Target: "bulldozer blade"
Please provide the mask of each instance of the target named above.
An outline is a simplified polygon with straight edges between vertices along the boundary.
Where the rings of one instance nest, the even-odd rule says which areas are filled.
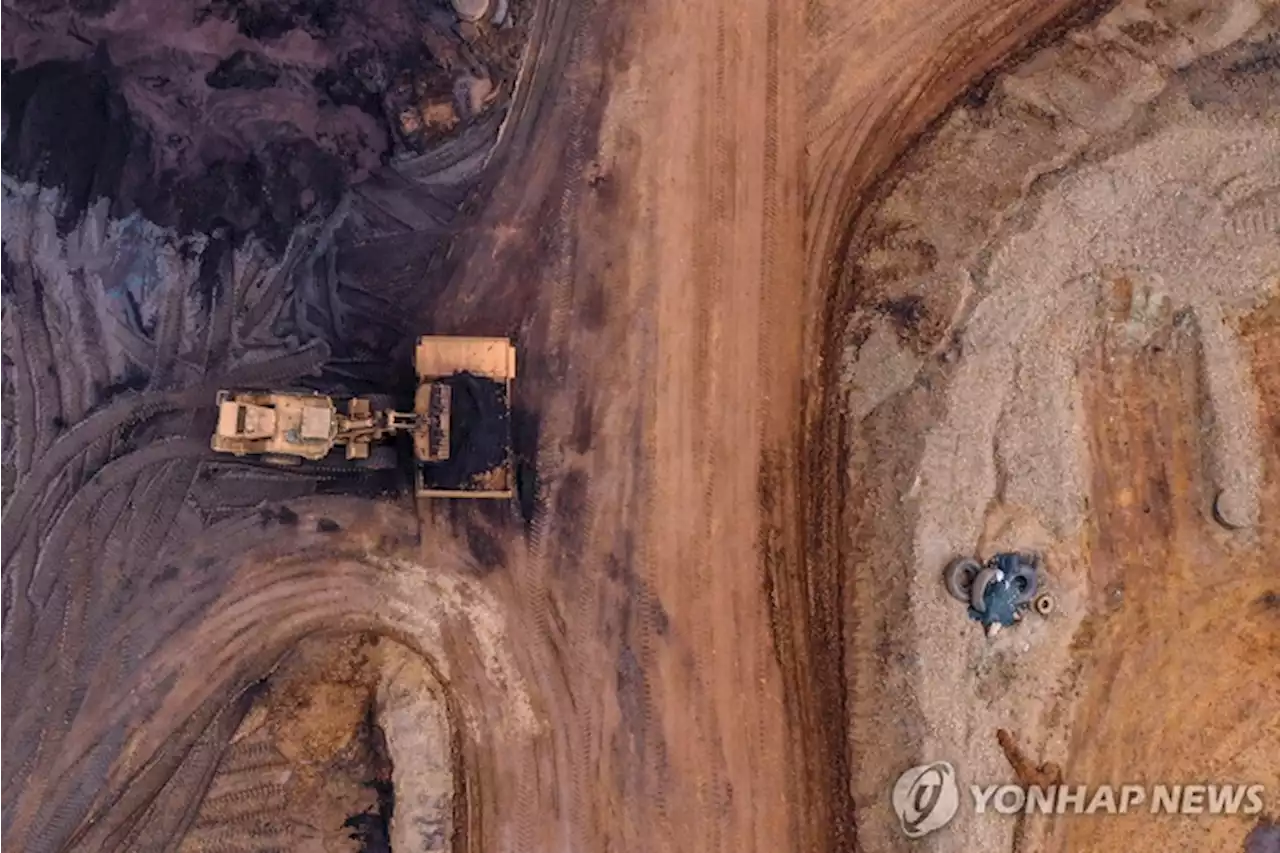
[[[415,452],[420,461],[429,462],[447,461],[450,455],[452,390],[447,384],[431,381],[420,386],[415,408],[420,418],[419,424],[414,436]]]

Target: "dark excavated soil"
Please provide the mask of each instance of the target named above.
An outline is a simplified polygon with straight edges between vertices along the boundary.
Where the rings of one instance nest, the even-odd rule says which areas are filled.
[[[124,759],[130,727],[144,725],[169,683],[132,708],[129,728],[114,720],[110,690],[141,674],[163,647],[187,649],[181,637],[225,591],[245,550],[295,535],[328,546],[355,527],[340,511],[301,519],[301,508],[332,495],[365,500],[407,494],[412,464],[384,471],[355,470],[339,458],[299,472],[210,457],[213,393],[220,387],[311,387],[329,393],[412,393],[412,340],[430,329],[420,304],[441,286],[441,260],[471,212],[510,100],[530,3],[511,2],[505,24],[461,30],[448,5],[405,0],[317,3],[80,2],[58,7],[19,1],[3,9],[4,166],[3,525],[5,839],[24,849],[160,849],[179,837],[248,701],[174,727],[163,762],[104,791],[114,762]],[[384,778],[360,779],[375,807],[333,813],[370,850],[385,849],[390,806]],[[42,769],[87,726],[100,728],[91,754],[65,774]],[[405,131],[399,113],[424,104],[457,115],[445,126]],[[402,276],[399,286],[351,261],[370,240],[380,261]],[[493,458],[492,442],[476,434],[479,466]],[[273,663],[265,658],[245,663],[261,676]],[[43,223],[49,201],[58,204],[53,228]],[[252,831],[280,823],[276,807]]]
[[[477,489],[476,478],[507,462],[511,452],[511,421],[508,410],[508,392],[504,384],[463,371],[449,378],[448,383],[452,390],[452,402],[450,434],[450,455],[447,461],[420,464],[424,485],[428,488],[455,489]]]
[[[4,170],[9,176],[64,190],[61,224],[69,228],[96,199],[107,199],[116,218],[139,210],[150,221],[196,235],[227,226],[240,239],[252,233],[280,252],[299,221],[328,215],[346,188],[363,182],[397,157],[418,155],[484,119],[512,84],[524,31],[510,14],[505,27],[463,31],[448,7],[407,0],[295,2],[104,0],[51,10],[33,1],[6,6],[4,21]],[[430,102],[441,123],[405,130],[402,112]]]

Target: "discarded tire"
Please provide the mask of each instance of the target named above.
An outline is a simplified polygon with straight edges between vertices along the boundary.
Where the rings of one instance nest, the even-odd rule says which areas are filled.
[[[946,588],[949,594],[956,599],[967,604],[970,600],[970,593],[974,580],[983,567],[977,560],[970,558],[960,558],[951,563],[947,568],[944,577]]]
[[[989,566],[980,570],[974,579],[969,591],[969,603],[972,608],[979,613],[986,613],[986,589],[996,579],[997,569]]]
[[[1017,593],[1016,604],[1020,605],[1028,603],[1034,600],[1038,591],[1038,573],[1035,563],[1022,558],[1019,562],[1017,567],[1010,575],[1009,581]]]
[[[1236,531],[1242,529],[1245,525],[1237,523],[1232,519],[1228,506],[1224,506],[1224,491],[1220,490],[1214,496],[1212,507],[1212,515],[1216,523],[1228,530]],[[1228,499],[1227,504],[1231,503]]]
[[[1056,602],[1053,596],[1047,593],[1043,593],[1036,597],[1033,604],[1033,608],[1037,614],[1043,617],[1050,615],[1056,609]]]

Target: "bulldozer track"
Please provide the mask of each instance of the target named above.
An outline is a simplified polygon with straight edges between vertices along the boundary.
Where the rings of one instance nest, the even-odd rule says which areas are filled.
[[[232,744],[222,762],[221,771],[227,777],[233,777],[240,774],[248,774],[254,771],[266,771],[272,769],[288,768],[288,762],[281,756],[273,743],[268,740],[258,740],[243,744]]]
[[[17,411],[13,433],[15,441],[14,454],[15,465],[14,474],[19,478],[23,477],[30,469],[35,452],[36,430],[36,395],[32,370],[26,355],[22,324],[10,311],[8,317],[9,321],[6,325],[14,342],[11,349],[14,366],[9,373],[13,379],[15,392],[12,404]]]
[[[126,532],[127,541],[132,543],[122,568],[125,577],[142,576],[145,565],[152,564],[172,535],[175,518],[183,507],[185,498],[197,473],[199,461],[209,455],[209,450],[202,448],[200,452],[165,463],[158,478],[161,491],[149,509],[134,516]]]
[[[155,334],[155,357],[152,363],[147,389],[153,391],[168,391],[175,378],[176,355],[180,350],[184,328],[186,295],[185,288],[175,287],[170,289],[160,311]]]
[[[213,824],[219,825],[232,823],[250,818],[279,813],[285,804],[288,789],[280,783],[264,783],[242,790],[225,793],[211,792],[203,802],[199,819],[195,824],[197,828]]]
[[[34,373],[41,368],[52,382],[33,382],[31,400],[31,426],[33,431],[30,437],[32,457],[43,454],[52,438],[46,426],[61,413],[58,399],[60,395],[51,342],[43,323],[43,296],[35,291],[36,286],[34,272],[19,263],[14,290],[16,306],[14,313],[18,329],[18,341],[23,348],[27,363]]]
[[[100,276],[81,270],[78,287],[70,294],[66,294],[67,309],[76,320],[71,342],[77,351],[77,358],[68,360],[68,367],[77,362],[82,365],[88,381],[77,382],[83,393],[82,403],[68,420],[77,422],[84,417],[95,402],[95,389],[109,386],[111,382],[111,366],[120,360],[126,346],[137,345],[137,335],[130,328],[117,336],[122,342],[118,348],[113,346],[117,337],[110,332],[120,327],[121,312],[111,310],[98,298],[87,300],[77,294],[100,293]],[[82,301],[90,301],[92,306],[85,306]]]
[[[136,478],[150,466],[185,459],[197,459],[208,456],[210,452],[203,443],[183,438],[162,440],[109,464],[95,474],[67,505],[61,511],[48,537],[48,543],[32,575],[32,583],[42,579],[51,585],[58,574],[49,568],[49,564],[60,559],[60,554],[67,546],[71,534],[82,527],[84,520],[94,510],[109,491]]]

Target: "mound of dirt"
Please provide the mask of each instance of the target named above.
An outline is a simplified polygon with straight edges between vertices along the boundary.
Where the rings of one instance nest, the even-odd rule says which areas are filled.
[[[262,688],[260,697],[245,718],[214,775],[209,790],[180,849],[185,853],[201,853],[265,839],[287,842],[289,849],[382,853],[394,849],[445,851],[452,842],[454,749],[451,723],[438,681],[421,658],[396,642],[370,635],[312,638],[301,642]]]

